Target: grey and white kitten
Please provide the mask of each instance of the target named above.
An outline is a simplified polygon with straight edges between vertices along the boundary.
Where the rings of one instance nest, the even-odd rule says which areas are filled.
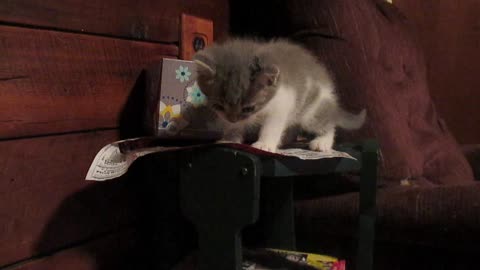
[[[208,99],[207,105],[217,114],[224,124],[224,133],[223,140],[243,143],[246,136],[252,133],[257,133],[257,140],[252,146],[264,150],[274,152],[283,144],[294,138],[299,130],[314,135],[309,145],[311,150],[322,151],[329,151],[333,148],[336,127],[347,129],[358,129],[363,125],[366,115],[365,109],[357,115],[346,112],[338,104],[334,81],[324,65],[318,62],[313,54],[300,46],[285,40],[277,40],[268,42],[240,39],[234,39],[222,44],[216,44],[197,53],[194,57],[194,61],[197,65],[198,84]]]

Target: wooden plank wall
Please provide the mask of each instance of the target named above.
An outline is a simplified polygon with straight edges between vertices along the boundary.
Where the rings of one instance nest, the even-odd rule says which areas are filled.
[[[480,78],[479,74],[480,68],[480,0],[472,0],[453,1],[447,0],[394,0],[393,2],[411,21],[414,25],[418,39],[422,44],[425,52],[428,69],[428,78],[430,86],[430,90],[438,109],[453,133],[460,143],[480,144]]]
[[[137,229],[142,207],[136,182],[127,177],[111,183],[87,183],[84,179],[88,167],[97,151],[105,144],[128,134],[119,132],[125,125],[135,127],[135,117],[125,117],[125,113],[141,109],[142,103],[132,99],[139,84],[142,69],[163,57],[178,57],[180,17],[182,12],[214,20],[216,38],[224,38],[228,31],[228,0],[140,0],[136,1],[120,0],[87,1],[73,0],[58,1],[50,0],[16,0],[0,2],[0,269],[137,269],[138,261],[133,264],[133,258],[142,251]],[[127,130],[136,135],[137,130]]]

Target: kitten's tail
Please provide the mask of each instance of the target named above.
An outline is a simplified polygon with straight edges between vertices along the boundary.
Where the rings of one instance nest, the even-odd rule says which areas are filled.
[[[364,109],[358,114],[353,114],[346,111],[342,109],[339,110],[339,115],[337,121],[337,126],[338,126],[344,129],[350,130],[359,129],[364,123],[366,119],[366,109]]]

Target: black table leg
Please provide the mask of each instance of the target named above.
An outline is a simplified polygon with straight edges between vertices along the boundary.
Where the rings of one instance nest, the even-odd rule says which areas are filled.
[[[284,178],[282,179],[268,178],[266,179],[262,179],[262,202],[261,219],[263,224],[262,229],[264,237],[264,243],[266,247],[290,250],[296,250],[295,236],[294,215],[293,186],[293,178]]]
[[[368,141],[363,145],[362,156],[362,170],[360,188],[359,223],[357,261],[357,270],[369,270],[373,269],[374,242],[376,213],[376,185],[377,177],[378,147],[375,141]]]
[[[229,231],[224,229],[221,222],[217,226],[198,231],[199,235],[199,265],[198,269],[226,269],[224,270],[236,269],[240,270],[239,264],[242,262],[242,249],[241,236],[239,231]]]
[[[230,149],[219,148],[199,153],[194,152],[186,158],[185,168],[181,169],[180,182],[180,198],[182,210],[187,218],[196,226],[199,237],[199,270],[240,270],[242,261],[241,238],[241,229],[247,225],[254,223],[258,217],[259,208],[260,186],[261,165],[257,158],[248,154]]]

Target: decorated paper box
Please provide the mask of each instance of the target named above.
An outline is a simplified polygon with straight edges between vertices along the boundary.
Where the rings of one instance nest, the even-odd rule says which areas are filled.
[[[219,136],[220,131],[217,127],[213,113],[204,106],[206,102],[206,97],[202,92],[197,83],[196,78],[196,70],[195,63],[191,61],[165,58],[159,63],[149,68],[146,73],[146,105],[144,121],[144,125],[148,135],[162,135],[168,130],[172,130],[172,123],[175,122],[175,130],[194,133],[198,136]]]

